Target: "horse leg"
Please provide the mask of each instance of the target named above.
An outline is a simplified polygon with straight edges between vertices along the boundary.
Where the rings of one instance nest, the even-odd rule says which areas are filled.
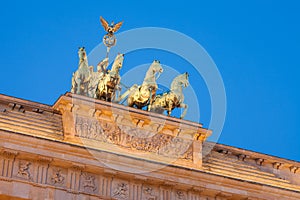
[[[72,79],[72,84],[71,93],[75,93],[76,84],[74,76],[74,72],[73,74]]]
[[[183,119],[185,116],[187,112],[188,106],[187,104],[181,103],[179,107],[184,108],[184,110],[180,118],[181,119]]]
[[[169,117],[171,115],[171,111],[172,110],[168,109],[167,114]]]
[[[152,103],[154,99],[156,94],[156,90],[155,89],[151,89],[151,95],[149,104],[147,110],[150,111],[151,109]]]
[[[170,116],[172,111],[173,106],[173,102],[171,101],[169,101],[168,104],[168,111],[167,112],[168,116]]]
[[[84,95],[87,96],[88,96],[88,83],[84,83]]]
[[[121,88],[117,88],[117,90],[113,96],[113,102],[119,103],[117,102],[119,102],[119,98],[121,95]]]
[[[108,88],[106,84],[105,89],[105,101],[108,101]]]
[[[77,86],[76,94],[80,94],[81,86],[81,80],[79,79],[76,80]]]
[[[106,92],[106,96],[104,97],[106,97],[106,101],[110,102],[110,99],[111,95],[110,97],[111,93],[111,89],[107,88]]]
[[[133,97],[130,96],[129,98],[128,96],[127,103],[129,107],[133,107],[134,103],[133,101]]]
[[[95,98],[100,99],[100,88],[98,83],[96,90],[96,94],[95,92],[96,96],[97,97]]]

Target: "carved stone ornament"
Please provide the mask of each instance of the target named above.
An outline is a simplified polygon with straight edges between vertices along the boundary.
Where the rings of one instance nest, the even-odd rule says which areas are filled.
[[[118,183],[116,187],[113,191],[113,197],[115,197],[121,199],[128,199],[129,195],[129,188],[128,184],[124,183]]]
[[[18,155],[18,152],[17,151],[9,150],[2,150],[1,152],[0,150],[0,155],[1,153],[4,157],[9,158],[13,158]]]
[[[29,179],[27,180],[31,179],[31,174],[30,176],[29,168],[31,164],[30,162],[26,161],[20,161],[19,166],[18,173],[17,171],[17,176],[25,179]]]
[[[181,200],[185,200],[186,199],[185,196],[184,192],[180,190],[177,190],[175,193],[176,199]]]
[[[173,138],[169,144],[160,149],[160,153],[167,156],[171,155],[175,157],[182,157],[183,155],[188,149],[191,145],[191,141],[185,141],[181,138]]]
[[[180,138],[176,138],[170,135],[158,133],[138,128],[120,125],[104,121],[98,121],[94,118],[85,117],[76,115],[76,121],[75,128],[76,132],[75,136],[90,139],[99,141],[107,143],[111,143],[126,148],[143,151],[155,153],[161,155],[171,157],[181,157],[187,159],[191,159],[191,155],[186,155],[186,153],[189,148],[191,144],[191,140],[184,140]]]
[[[76,135],[74,136],[96,140],[103,142],[118,144],[120,143],[120,129],[112,123],[102,122],[101,123],[96,120],[92,118],[83,117],[77,116],[76,119],[76,126],[75,124]]]
[[[193,152],[192,145],[190,145],[190,146],[185,153],[182,158],[186,160],[192,160],[193,158]]]
[[[135,128],[128,126],[122,125],[118,125],[119,128],[126,133],[126,134],[131,135],[135,137],[144,138],[150,138],[157,134],[156,132],[146,130],[142,130],[137,128]]]
[[[61,171],[60,169],[56,169],[55,171],[54,169],[54,172],[51,178],[52,185],[53,183],[54,185],[57,184],[62,185],[64,182],[65,178],[62,176]]]
[[[83,181],[82,184],[83,187],[85,192],[94,192],[96,189],[95,181],[95,177],[92,175],[86,174],[88,173],[83,173],[82,178],[83,178],[82,181]]]
[[[153,188],[149,186],[145,186],[143,189],[143,199],[148,200],[156,200],[157,198],[155,194],[154,193]]]

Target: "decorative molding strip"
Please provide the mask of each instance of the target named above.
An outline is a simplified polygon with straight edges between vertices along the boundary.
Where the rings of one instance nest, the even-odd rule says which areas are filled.
[[[37,161],[44,164],[48,164],[52,162],[53,160],[53,158],[49,157],[42,156],[38,156]]]
[[[4,155],[2,156],[13,158],[17,156],[18,154],[18,152],[13,150],[5,149],[4,149],[0,151],[0,154]]]
[[[72,163],[72,169],[79,171],[83,171],[84,170],[86,166],[82,164],[76,163]]]

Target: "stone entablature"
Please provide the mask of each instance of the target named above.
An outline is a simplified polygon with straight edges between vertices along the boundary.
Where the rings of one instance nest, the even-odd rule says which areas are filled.
[[[94,99],[78,95],[68,93],[60,97],[58,101],[54,104],[53,108],[61,112],[65,136],[65,140],[76,144],[80,143],[90,148],[102,150],[106,150],[150,160],[168,163],[173,162],[180,166],[186,166],[198,169],[202,166],[202,144],[211,133],[211,131],[203,128],[201,124],[169,117],[162,115],[120,105]]]
[[[213,151],[210,152],[203,160],[204,164],[204,168],[210,171],[216,171],[218,174],[230,173],[226,175],[237,177],[242,177],[245,179],[266,183],[273,185],[287,185],[295,185],[294,189],[295,188],[299,189],[300,183],[300,163],[295,161],[280,158],[251,151],[228,146],[219,144],[215,145],[205,141],[203,149],[210,149],[209,145],[214,145]],[[224,171],[221,172],[213,165],[223,165],[222,167],[218,166]],[[243,177],[243,171],[246,174]]]
[[[0,194],[3,194],[26,199],[70,199],[74,198],[81,199],[107,199],[150,200],[148,199],[163,200],[184,199],[188,200],[201,199],[212,200],[219,199],[223,200],[248,199],[283,199],[280,197],[287,197],[284,199],[296,199],[300,197],[300,194],[292,190],[247,182],[236,179],[229,179],[222,176],[214,175],[207,173],[202,170],[193,170],[172,165],[167,166],[159,163],[149,163],[144,160],[138,160],[133,158],[121,156],[107,152],[101,152],[102,156],[110,159],[110,163],[117,163],[124,171],[112,169],[108,166],[97,160],[92,156],[90,151],[80,147],[67,145],[62,143],[58,144],[54,141],[47,141],[43,139],[12,133],[0,131],[0,143],[2,148],[0,155]],[[151,171],[147,173],[131,173],[134,171],[138,171],[140,167],[152,168],[156,168],[160,165],[160,170]],[[40,145],[38,153],[36,150],[36,145]],[[14,147],[14,150],[9,149],[8,147]]]
[[[70,199],[75,198],[82,199],[86,198],[95,199],[189,199],[193,200],[210,199],[300,199],[300,163],[223,145],[216,144],[210,154],[202,160],[202,144],[210,132],[199,124],[130,108],[67,93],[59,99],[53,107],[1,95],[0,97],[0,197],[11,196],[27,199]]]
[[[291,172],[296,173],[299,169],[300,171],[300,163],[295,161],[285,159],[277,157],[259,153],[251,151],[233,147],[228,146],[219,144],[218,145],[214,147],[214,150],[222,154],[235,156],[240,160],[244,161],[246,160],[252,163],[256,162],[255,163],[260,166],[263,166],[267,164],[271,164],[273,168],[279,170],[284,168],[288,168]]]

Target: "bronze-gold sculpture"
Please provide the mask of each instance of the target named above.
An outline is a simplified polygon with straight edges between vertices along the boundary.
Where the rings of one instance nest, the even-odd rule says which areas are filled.
[[[103,100],[110,101],[114,101],[116,96],[116,93],[117,89],[119,92],[121,89],[119,83],[120,85],[121,76],[120,78],[119,72],[122,67],[124,58],[124,54],[118,54],[116,57],[111,69],[105,73],[103,75],[99,81],[96,91],[96,98]]]
[[[155,60],[154,60],[147,71],[143,82],[142,85],[134,85],[119,98],[119,101],[122,101],[128,94],[127,105],[131,107],[135,106],[139,109],[141,109],[147,105],[149,110],[155,97],[157,88],[158,88],[156,81],[159,76],[163,71],[163,69],[159,61]]]
[[[107,35],[112,36],[113,36],[113,34],[119,30],[123,23],[123,21],[120,22],[116,24],[113,22],[112,22],[109,24],[101,15],[100,17],[100,21],[102,25],[107,33]]]
[[[116,38],[114,34],[116,32],[120,29],[123,23],[123,21],[120,22],[116,24],[113,22],[112,22],[109,24],[105,19],[100,16],[100,20],[101,24],[106,32],[108,33],[104,35],[103,40],[104,45],[107,47],[107,52],[106,56],[107,58],[111,47],[116,45]]]
[[[153,112],[162,113],[166,110],[169,117],[174,108],[184,108],[184,110],[180,117],[183,118],[186,114],[188,106],[183,103],[184,99],[184,96],[182,91],[183,87],[187,87],[189,85],[188,76],[188,72],[175,77],[171,84],[171,88],[169,92],[158,95],[156,93],[158,86],[156,82],[159,76],[164,71],[159,61],[155,60],[153,62],[150,66],[146,74],[142,85],[135,84],[127,90],[124,94],[120,95],[121,87],[121,82],[120,70],[122,67],[124,58],[124,54],[118,54],[115,59],[110,71],[106,69],[109,65],[109,59],[108,55],[110,48],[116,44],[116,38],[114,33],[119,30],[123,23],[123,22],[109,24],[104,18],[100,17],[100,21],[106,32],[103,38],[103,42],[107,49],[107,53],[105,58],[99,63],[95,72],[93,66],[89,66],[86,52],[84,47],[79,48],[78,54],[79,58],[79,65],[77,71],[73,73],[72,82],[72,87],[71,92],[74,93],[111,102],[120,102],[128,96],[127,101],[128,106],[140,109],[147,106],[147,110]]]
[[[72,87],[71,92],[74,93],[87,96],[88,94],[88,85],[91,78],[91,75],[90,70],[88,65],[88,61],[85,49],[84,47],[80,47],[78,51],[79,60],[79,64],[78,69],[74,74],[73,72],[72,83]]]
[[[183,103],[184,99],[184,96],[182,91],[183,87],[187,87],[189,85],[188,76],[189,76],[187,72],[186,73],[179,75],[173,79],[172,83],[171,84],[171,88],[169,92],[161,94],[162,95],[157,95],[153,103],[152,103],[150,111],[153,111],[159,113],[163,113],[166,109],[169,117],[170,116],[173,109],[177,107],[184,108],[184,110],[180,117],[180,118],[184,118],[184,115],[185,117],[187,111],[188,105]]]

